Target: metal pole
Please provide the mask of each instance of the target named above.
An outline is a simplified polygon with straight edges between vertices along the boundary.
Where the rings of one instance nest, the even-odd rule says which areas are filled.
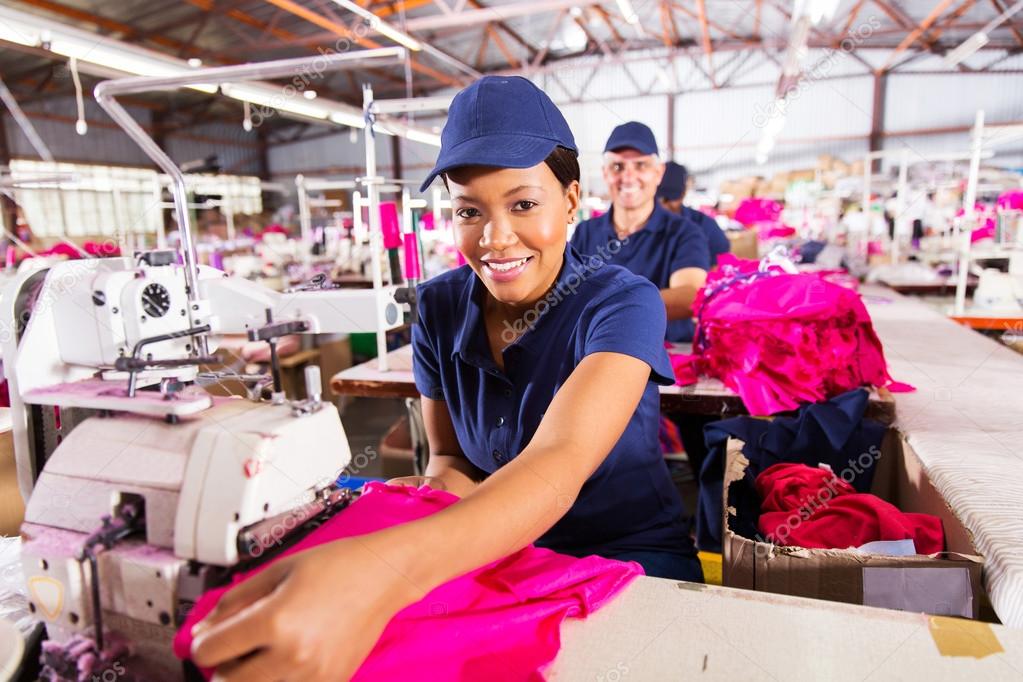
[[[984,110],[978,110],[976,115],[971,150],[970,166],[967,187],[964,199],[963,216],[962,222],[969,228],[974,225],[976,196],[979,176],[979,168],[983,146]],[[960,245],[959,277],[957,282],[955,306],[956,315],[963,315],[965,311],[965,301],[971,249],[971,229],[963,229],[961,225],[957,225],[957,235]]]
[[[0,79],[0,98],[10,111],[16,123],[24,133],[33,147],[42,159],[48,162],[53,162],[54,158],[49,149],[38,134],[32,123],[24,113],[20,106],[4,82]]]
[[[374,290],[379,291],[382,286],[382,274],[380,260],[380,254],[382,250],[382,237],[379,208],[379,192],[377,172],[373,106],[373,92],[370,84],[363,84],[363,104],[366,123],[364,131],[365,138],[366,176],[363,181],[367,191],[370,247],[371,255],[371,270]],[[389,371],[386,344],[386,327],[381,308],[377,307],[377,334],[376,341],[378,357],[378,366],[381,371]]]
[[[368,61],[388,63],[402,60],[406,52],[403,48],[382,48],[370,50],[220,67],[191,70],[184,74],[162,77],[132,77],[101,82],[96,87],[94,92],[96,100],[107,113],[172,180],[175,209],[178,220],[188,299],[191,304],[198,301],[198,275],[196,255],[187,208],[187,191],[182,171],[114,98],[118,95],[157,90],[166,90],[203,83],[222,83],[289,76],[307,67],[315,68],[322,72],[363,64]],[[202,335],[197,338],[197,354],[208,355],[207,337]]]
[[[298,197],[301,240],[301,245],[303,260],[307,265],[310,261],[311,257],[312,227],[308,193],[304,176],[300,173],[295,180]]]
[[[894,265],[899,262],[900,242],[903,232],[900,228],[905,221],[903,214],[906,209],[908,189],[908,149],[904,148],[900,155],[900,164],[898,186],[896,197],[896,213],[894,220],[891,254],[891,260]]]

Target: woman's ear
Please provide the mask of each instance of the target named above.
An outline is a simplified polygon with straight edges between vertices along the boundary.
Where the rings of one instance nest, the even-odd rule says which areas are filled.
[[[565,190],[567,209],[567,214],[566,218],[568,223],[573,223],[578,213],[581,201],[580,194],[580,182],[573,180],[571,184]]]

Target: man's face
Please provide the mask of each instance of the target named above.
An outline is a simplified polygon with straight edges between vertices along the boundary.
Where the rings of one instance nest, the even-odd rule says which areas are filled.
[[[653,201],[664,171],[664,166],[656,155],[643,154],[635,149],[624,149],[613,152],[606,152],[604,156],[603,176],[608,188],[614,206],[623,209],[635,209]]]

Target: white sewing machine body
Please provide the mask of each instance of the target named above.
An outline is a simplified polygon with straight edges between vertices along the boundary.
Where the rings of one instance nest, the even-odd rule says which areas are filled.
[[[306,522],[341,507],[346,500],[334,484],[352,457],[336,406],[319,401],[318,384],[305,401],[257,402],[240,398],[215,398],[192,383],[198,375],[199,327],[215,332],[250,332],[267,325],[267,310],[275,322],[296,325],[306,332],[372,331],[383,317],[391,328],[403,321],[392,290],[323,290],[281,294],[210,268],[199,269],[199,299],[189,302],[181,266],[120,258],[63,262],[45,271],[25,273],[10,283],[0,302],[10,332],[4,340],[4,358],[10,389],[19,482],[27,501],[21,560],[34,613],[46,623],[49,639],[59,642],[95,632],[93,575],[82,549],[130,504],[141,520],[135,531],[95,555],[103,630],[126,636],[156,679],[179,678],[182,666],[171,655],[170,640],[196,597],[225,578],[232,567],[246,566],[295,536]],[[135,395],[129,395],[128,371],[115,367],[119,359],[135,355],[154,364],[137,370]]]

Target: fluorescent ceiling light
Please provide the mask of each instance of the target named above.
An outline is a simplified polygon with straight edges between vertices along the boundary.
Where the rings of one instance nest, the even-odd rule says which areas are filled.
[[[364,128],[365,124],[364,117],[350,113],[339,111],[329,113],[329,119],[335,123],[353,128],[353,133],[355,128]]]
[[[957,47],[945,55],[943,59],[946,65],[950,67],[955,67],[989,43],[989,38],[987,34],[982,31],[973,35]]]
[[[372,29],[413,51],[419,51],[424,48],[419,41],[396,29],[368,10],[349,0],[332,0],[337,4],[366,20]]]
[[[324,107],[318,104],[310,103],[296,96],[290,97],[284,95],[281,91],[269,86],[263,86],[243,84],[226,83],[220,88],[227,96],[242,101],[286,112],[317,119],[327,119],[330,112]]]
[[[40,41],[38,33],[12,22],[0,21],[0,40],[3,40],[27,46],[34,46],[38,45]]]
[[[625,20],[630,24],[636,24],[639,22],[639,18],[632,5],[630,0],[617,0],[617,4],[620,12]]]
[[[104,43],[86,41],[66,35],[56,34],[51,39],[49,46],[52,52],[71,58],[139,76],[170,76],[182,73],[182,68],[170,62],[132,53]],[[201,84],[188,87],[207,93],[216,93],[217,89],[215,85]]]
[[[986,24],[981,30],[974,34],[956,48],[945,55],[944,60],[948,66],[954,67],[988,44],[990,33],[1017,13],[1023,9],[1023,0],[1022,0],[1007,8],[998,16]]]
[[[405,137],[410,140],[415,141],[434,146],[439,147],[441,146],[441,140],[440,136],[422,131],[412,128],[411,128],[406,131]]]

